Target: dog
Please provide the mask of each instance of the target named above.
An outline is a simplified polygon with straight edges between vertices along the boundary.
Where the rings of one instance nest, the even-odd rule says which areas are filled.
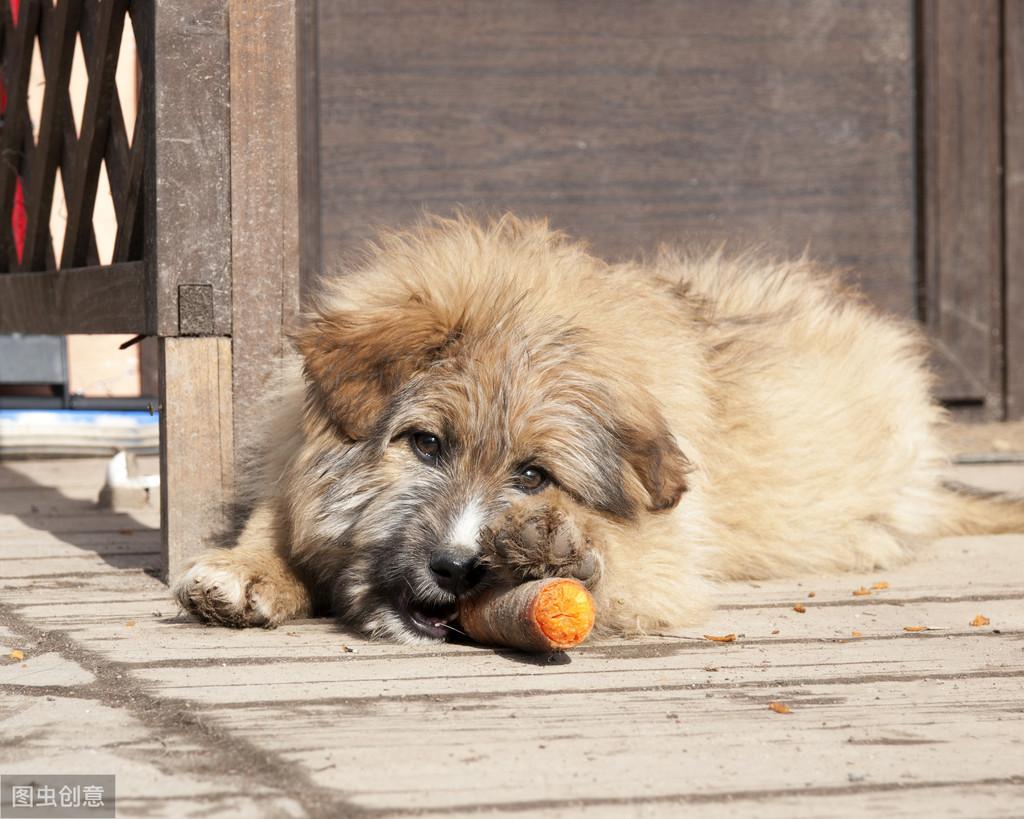
[[[664,248],[647,263],[608,264],[545,223],[505,217],[482,224],[465,217],[426,220],[411,230],[383,235],[355,269],[325,281],[320,297],[293,337],[297,355],[270,396],[265,447],[251,468],[251,512],[233,548],[203,552],[174,585],[180,606],[205,621],[236,627],[265,626],[327,612],[368,635],[403,642],[441,641],[457,629],[458,603],[488,587],[554,575],[579,578],[596,597],[598,633],[631,635],[693,624],[706,615],[717,581],[890,567],[906,561],[920,545],[944,534],[1024,530],[1024,504],[953,489],[942,481],[949,459],[939,436],[945,413],[931,400],[926,341],[913,323],[882,315],[808,259],[769,261],[755,254],[694,256]]]

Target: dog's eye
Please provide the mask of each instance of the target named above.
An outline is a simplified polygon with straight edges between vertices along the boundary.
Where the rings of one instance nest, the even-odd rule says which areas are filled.
[[[542,490],[550,481],[550,477],[544,470],[539,467],[531,465],[527,465],[521,469],[518,474],[518,486],[523,492],[532,493]]]
[[[419,431],[410,434],[410,444],[415,454],[424,462],[432,465],[436,464],[439,458],[441,450],[441,441],[437,436],[426,432]]]

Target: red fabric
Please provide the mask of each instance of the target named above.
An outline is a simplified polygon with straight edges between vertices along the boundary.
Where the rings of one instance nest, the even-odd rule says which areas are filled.
[[[12,210],[11,223],[18,261],[22,261],[25,237],[27,226],[27,215],[25,210],[22,180],[17,178],[14,199]],[[6,88],[2,77],[0,77],[0,115],[6,112],[7,99]],[[16,27],[18,23],[20,0],[10,0],[10,5],[13,21]]]
[[[16,182],[15,194],[12,212],[12,228],[17,256],[19,263],[22,261],[27,225],[27,216],[25,208],[22,183],[20,177]]]

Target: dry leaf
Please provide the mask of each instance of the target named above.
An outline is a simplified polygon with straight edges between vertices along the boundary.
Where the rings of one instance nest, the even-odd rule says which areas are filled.
[[[928,626],[906,626],[902,629],[907,632],[922,632],[928,630]]]
[[[131,628],[135,626],[137,621],[133,620],[129,620],[124,623],[126,628]]]
[[[970,622],[970,626],[976,627],[989,625],[991,620],[983,615],[979,614]]]
[[[808,598],[812,598],[816,597],[816,592],[812,591],[807,594]]]
[[[859,638],[863,636],[861,632],[857,630],[853,630],[850,635],[855,638]]]
[[[793,606],[793,610],[798,613],[806,613],[806,608],[803,604],[799,604],[799,603]]]
[[[877,590],[883,590],[889,588],[889,583],[885,581],[880,581],[872,584],[871,588]]]
[[[771,702],[768,707],[773,711],[780,714],[789,714],[793,711],[785,704],[781,702]]]
[[[732,642],[736,640],[736,634],[730,634],[718,636],[705,634],[704,638],[710,641],[724,643]]]
[[[780,630],[778,629],[774,629],[771,633],[772,635],[776,635],[780,633]]]
[[[9,656],[12,660],[19,661],[24,659],[24,654],[22,650],[18,649],[14,649],[10,651]]]
[[[867,588],[863,586],[853,591],[852,594],[854,596],[867,596],[871,594],[871,591]]]

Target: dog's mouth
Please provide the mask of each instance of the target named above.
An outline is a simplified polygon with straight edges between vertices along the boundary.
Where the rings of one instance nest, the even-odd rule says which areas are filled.
[[[458,602],[440,603],[420,600],[402,599],[398,608],[400,615],[410,629],[416,633],[434,639],[444,639],[456,630],[452,624],[458,615]]]

